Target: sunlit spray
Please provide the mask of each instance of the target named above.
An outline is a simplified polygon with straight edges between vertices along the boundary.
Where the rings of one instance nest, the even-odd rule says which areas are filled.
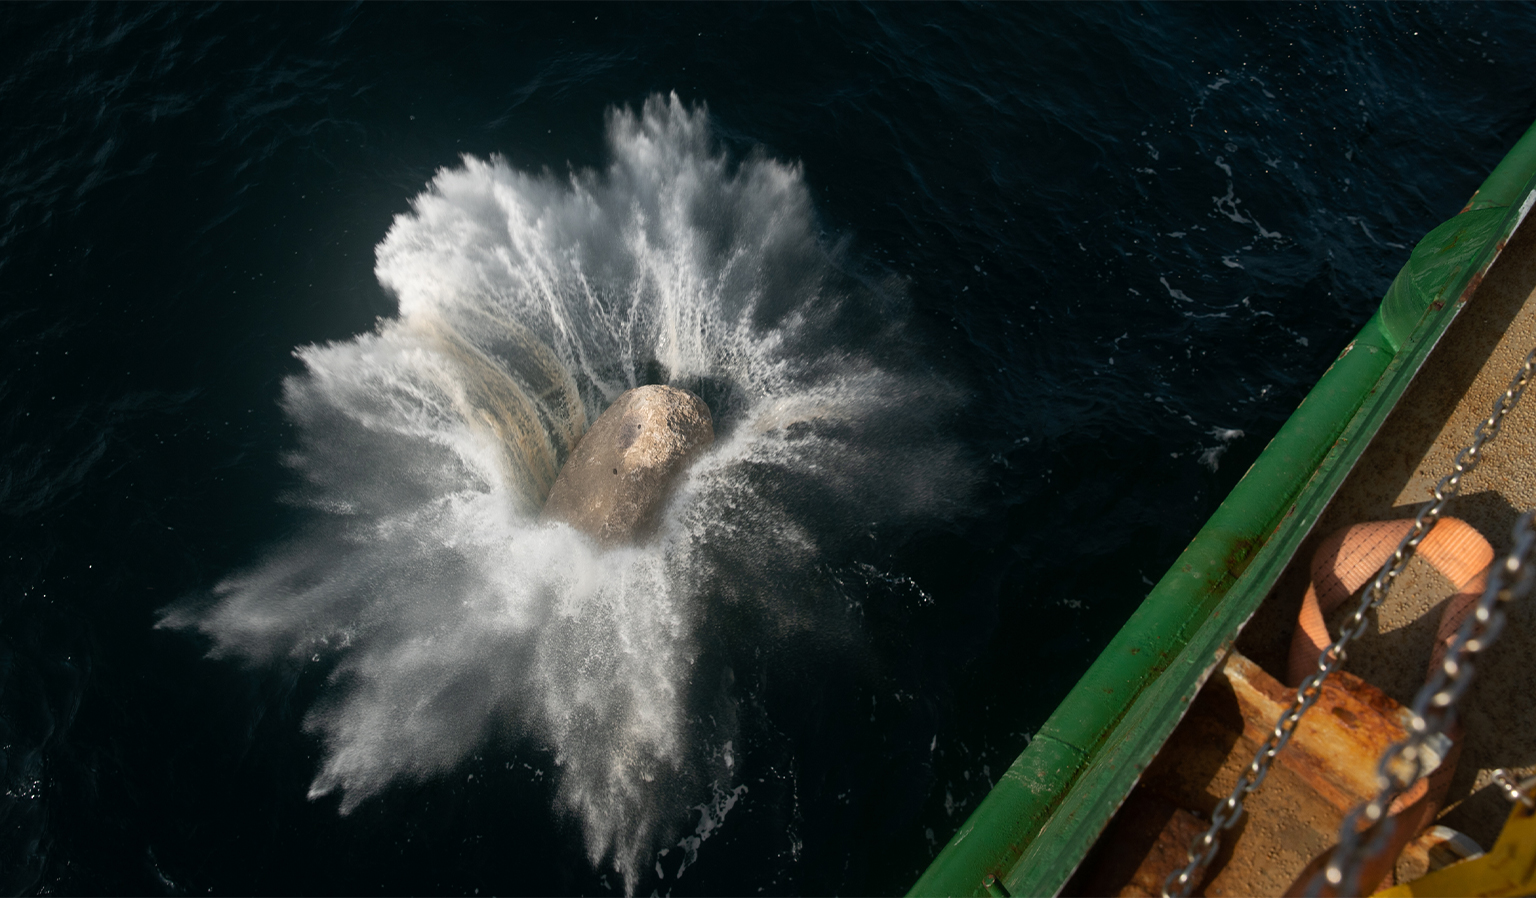
[[[282,404],[299,437],[288,462],[306,481],[297,499],[313,510],[306,531],[200,599],[167,611],[163,624],[206,633],[216,655],[255,664],[329,662],[327,689],[305,720],[326,750],[310,795],[339,794],[343,814],[394,782],[440,776],[474,752],[528,738],[548,748],[558,763],[557,807],[580,820],[593,864],[612,863],[633,892],[657,848],[678,838],[700,807],[718,811],[683,840],[690,859],[732,806],[751,801],[741,770],[730,677],[700,670],[701,633],[722,606],[747,606],[756,631],[724,638],[778,642],[855,640],[831,566],[845,562],[871,529],[931,520],[963,502],[968,476],[941,421],[956,408],[954,392],[926,369],[904,331],[900,282],[871,280],[822,242],[801,169],[757,154],[736,162],[714,145],[705,109],[686,109],[674,95],[608,114],[610,166],[559,178],[470,157],[438,174],[377,247],[377,278],[398,300],[398,314],[356,339],[298,349],[305,370],[284,382]],[[603,551],[566,525],[539,523],[539,509],[575,440],[620,392],[653,381],[696,391],[713,413],[718,441],[693,465],[670,502],[659,534],[642,545]]]

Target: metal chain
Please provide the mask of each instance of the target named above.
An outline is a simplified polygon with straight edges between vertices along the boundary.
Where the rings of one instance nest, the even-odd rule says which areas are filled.
[[[1347,646],[1368,627],[1367,614],[1383,601],[1388,590],[1405,568],[1420,543],[1443,514],[1448,502],[1458,494],[1463,478],[1475,468],[1482,458],[1482,447],[1496,436],[1506,415],[1517,404],[1536,367],[1536,349],[1530,351],[1507,390],[1498,398],[1489,417],[1478,425],[1472,443],[1457,455],[1452,470],[1435,485],[1431,500],[1419,509],[1411,528],[1364,593],[1358,606],[1345,622],[1337,639],[1318,656],[1317,670],[1299,685],[1289,708],[1280,715],[1272,731],[1227,797],[1217,806],[1208,829],[1192,841],[1185,866],[1167,876],[1163,886],[1163,898],[1186,897],[1196,885],[1195,875],[1212,861],[1220,846],[1220,832],[1233,826],[1242,816],[1244,799],[1262,784],[1275,757],[1288,744],[1303,715],[1315,704],[1328,677],[1344,663]]]
[[[1526,778],[1518,781],[1514,780],[1511,772],[1504,768],[1497,768],[1492,773],[1493,782],[1497,785],[1511,803],[1520,803],[1529,810],[1536,810],[1536,796],[1532,794],[1536,789],[1536,776]]]
[[[1433,677],[1421,689],[1413,702],[1408,738],[1388,748],[1377,765],[1378,795],[1352,810],[1341,825],[1338,846],[1324,870],[1309,885],[1309,894],[1319,894],[1324,880],[1341,895],[1357,894],[1360,874],[1365,859],[1384,849],[1392,834],[1390,826],[1380,826],[1362,833],[1358,827],[1362,818],[1374,825],[1384,818],[1393,801],[1420,779],[1431,740],[1450,729],[1455,721],[1457,703],[1475,675],[1472,657],[1488,648],[1497,638],[1505,622],[1504,607],[1527,596],[1536,582],[1536,510],[1524,514],[1514,527],[1512,552],[1494,568],[1490,582],[1473,612],[1461,626],[1454,641]],[[1529,802],[1521,789],[1506,782],[1504,790],[1516,800]]]

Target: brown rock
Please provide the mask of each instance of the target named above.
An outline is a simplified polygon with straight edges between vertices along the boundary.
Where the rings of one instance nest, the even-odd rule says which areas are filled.
[[[558,475],[543,510],[543,519],[567,522],[605,546],[641,541],[655,533],[667,502],[687,465],[714,441],[710,410],[697,395],[676,387],[653,385],[627,391],[599,417],[579,440]]]

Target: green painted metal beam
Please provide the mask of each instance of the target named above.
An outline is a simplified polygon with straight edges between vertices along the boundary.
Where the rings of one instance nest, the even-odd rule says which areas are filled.
[[[910,895],[1046,895],[1059,891],[1180,719],[1191,700],[1281,572],[1536,197],[1536,128],[1534,124],[1487,178],[1461,213],[1433,230],[1414,249],[1374,315],[1328,369],[1258,459],[995,786],[911,889]]]

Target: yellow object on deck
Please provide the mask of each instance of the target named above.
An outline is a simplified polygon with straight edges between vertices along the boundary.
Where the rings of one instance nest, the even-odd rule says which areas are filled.
[[[1517,802],[1512,810],[1493,848],[1483,855],[1465,860],[1428,874],[1416,880],[1378,892],[1377,896],[1512,896],[1536,896],[1536,812]]]

